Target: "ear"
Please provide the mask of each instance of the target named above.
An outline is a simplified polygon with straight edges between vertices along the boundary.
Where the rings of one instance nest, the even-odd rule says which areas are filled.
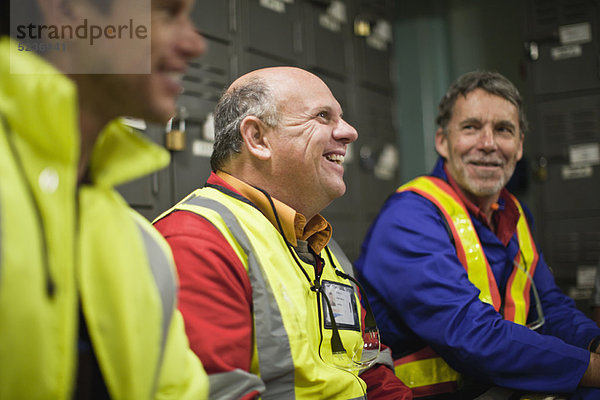
[[[517,157],[517,161],[521,160],[521,159],[523,155],[523,151],[524,135],[522,134],[520,134],[519,142],[518,147],[519,145]]]
[[[247,149],[252,156],[264,161],[271,158],[271,149],[266,134],[269,128],[256,116],[248,116],[243,119],[240,125],[240,133],[243,141]]]
[[[436,150],[440,156],[446,159],[447,159],[448,153],[448,140],[447,135],[442,128],[438,128],[435,135],[435,146]]]

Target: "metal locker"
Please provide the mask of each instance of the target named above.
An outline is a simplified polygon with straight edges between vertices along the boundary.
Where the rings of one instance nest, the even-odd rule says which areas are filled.
[[[195,2],[195,6],[191,13],[191,18],[199,29],[202,34],[206,36],[225,40],[229,40],[229,33],[231,20],[230,17],[231,14],[230,9],[231,0],[200,0]]]
[[[600,193],[600,160],[593,161],[598,155],[600,143],[600,95],[590,95],[537,103],[538,124],[541,136],[541,155],[546,161],[547,176],[542,187],[543,198],[546,199],[544,206],[544,213],[550,213],[589,210],[596,210],[600,213],[600,204],[598,200]]]
[[[579,276],[581,270],[597,264],[600,253],[600,204],[597,200],[600,194],[600,82],[598,58],[598,22],[599,10],[596,0],[557,0],[551,1],[529,0],[527,4],[528,16],[525,46],[531,93],[529,115],[532,122],[529,139],[533,141],[528,148],[536,149],[534,169],[536,180],[535,191],[537,210],[536,229],[540,233],[541,247],[561,289],[574,298],[583,312],[589,311],[583,304],[592,292],[580,287]]]
[[[557,0],[553,1],[535,0],[529,2],[528,12],[529,16],[527,39],[525,43],[525,49],[531,65],[534,88],[537,95],[589,89],[600,87],[600,67],[598,57],[599,52],[598,41],[598,5],[596,1],[590,0]]]
[[[307,7],[306,16],[304,20],[305,31],[304,40],[306,52],[306,58],[308,66],[313,69],[323,71],[332,74],[346,76],[348,71],[347,66],[347,43],[351,35],[350,23],[347,10],[344,8],[345,3],[339,1],[335,4],[343,4],[338,7],[333,4],[327,6],[320,6],[310,3]]]
[[[224,89],[229,84],[230,76],[230,47],[217,41],[207,39],[210,50],[204,55],[192,62],[184,78],[184,92],[178,100],[178,104],[185,109],[186,141],[185,150],[172,152],[172,161],[170,167],[173,179],[172,187],[174,202],[179,200],[195,189],[201,187],[209,176],[211,170],[209,160],[212,149],[211,121],[210,116]]]
[[[255,53],[262,54],[291,63],[295,63],[301,51],[301,29],[298,2],[291,2],[280,0],[243,0],[241,4],[241,36],[243,48]]]
[[[244,74],[251,71],[262,68],[278,66],[285,66],[292,65],[291,63],[254,53],[250,52],[244,52],[241,56],[240,75]]]
[[[545,252],[546,259],[553,272],[558,284],[568,293],[568,289],[576,284],[578,269],[583,267],[596,266],[600,257],[600,214],[592,217],[580,215],[581,216],[553,220],[548,223],[548,228],[544,232],[544,238],[548,243],[552,243]]]
[[[376,174],[378,163],[386,145],[396,148],[396,138],[391,116],[392,98],[387,94],[364,88],[358,88],[357,107],[362,112],[355,126],[360,134],[355,146],[355,151],[359,164],[359,186],[361,209],[367,213],[368,223],[374,219],[385,199],[397,188],[397,170],[393,171],[391,176],[383,177]]]
[[[362,83],[375,85],[381,88],[389,88],[391,83],[390,78],[390,69],[391,51],[388,49],[380,49],[374,48],[367,43],[366,39],[358,38],[355,48],[356,52],[355,62],[358,70],[359,77]]]
[[[124,197],[131,207],[150,220],[154,219],[161,212],[172,205],[172,198],[170,189],[171,185],[171,180],[168,167],[161,170],[127,183],[116,188],[123,197]],[[147,137],[156,143],[162,145],[164,138],[164,127],[153,124],[149,124],[143,133]]]
[[[542,138],[542,153],[548,157],[557,157],[561,156],[568,161],[568,145],[583,144],[593,142],[600,142],[600,94],[577,97],[571,97],[537,103],[537,122]]]

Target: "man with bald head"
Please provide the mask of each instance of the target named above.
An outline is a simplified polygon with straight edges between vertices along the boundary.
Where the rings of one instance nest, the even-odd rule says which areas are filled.
[[[195,191],[160,217],[154,224],[172,246],[181,282],[179,303],[192,349],[199,355],[209,375],[212,398],[243,399],[321,399],[325,398],[352,399],[372,398],[399,399],[411,398],[410,392],[393,374],[390,363],[383,365],[390,354],[380,350],[378,330],[369,307],[363,308],[351,274],[352,268],[343,254],[331,239],[332,227],[318,212],[345,192],[343,161],[348,145],[357,139],[357,131],[342,118],[342,109],[324,82],[313,74],[298,68],[278,67],[253,71],[236,80],[224,93],[215,109],[215,143],[211,161],[212,173],[204,187]]]

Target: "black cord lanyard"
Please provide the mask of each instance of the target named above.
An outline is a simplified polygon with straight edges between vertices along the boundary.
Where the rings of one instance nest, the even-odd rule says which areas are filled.
[[[331,345],[333,354],[346,353],[345,349],[343,346],[332,308],[328,297],[323,290],[320,279],[325,266],[324,260],[314,253],[315,259],[315,265],[317,262],[317,256],[323,266],[319,272],[315,266],[315,278],[312,283],[308,274],[302,265],[292,246],[286,237],[278,214],[271,196],[263,189],[256,187],[255,188],[265,195],[271,207],[274,214],[280,235],[282,236],[288,250],[292,256],[296,264],[303,273],[311,287],[310,286],[311,291],[322,294],[322,298],[324,299],[328,309],[332,326],[332,330]],[[330,261],[334,269],[338,271],[330,255]]]

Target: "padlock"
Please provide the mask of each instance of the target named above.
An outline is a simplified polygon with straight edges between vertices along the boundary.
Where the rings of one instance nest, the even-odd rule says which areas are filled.
[[[166,131],[166,135],[165,146],[168,150],[175,151],[181,151],[185,149],[186,142],[185,137],[185,120],[182,118],[179,119],[178,129],[172,129],[173,123],[173,119],[169,120],[167,124]]]
[[[546,158],[542,156],[540,156],[537,161],[536,165],[534,167],[534,175],[538,182],[544,182],[547,180],[548,170],[548,162]]]

